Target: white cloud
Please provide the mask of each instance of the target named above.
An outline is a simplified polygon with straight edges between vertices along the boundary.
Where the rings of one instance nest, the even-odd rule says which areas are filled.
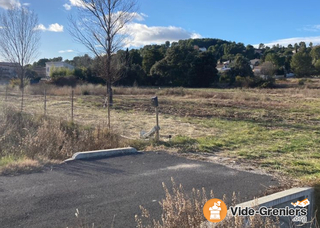
[[[320,25],[310,25],[306,26],[302,29],[305,31],[313,32],[317,32],[320,31]]]
[[[134,21],[134,20],[139,21],[144,21],[146,17],[147,17],[149,16],[143,13],[131,12],[127,12],[129,13],[124,13],[125,16],[121,16],[121,17],[130,18]],[[115,13],[114,12],[113,16],[115,19],[115,20],[119,17],[122,12],[123,14],[123,11],[119,11]]]
[[[5,9],[9,9],[15,7],[19,7],[21,6],[21,2],[20,4],[19,0],[0,0],[0,7]]]
[[[38,30],[44,31],[59,32],[63,32],[63,27],[64,29],[63,25],[58,25],[60,24],[57,23],[49,25],[49,27],[47,28],[42,24],[40,24],[36,27],[33,29]]]
[[[133,19],[134,19],[138,21],[144,21],[146,17],[147,17],[149,16],[143,13],[132,13],[133,15]]]
[[[69,4],[67,4],[67,3],[63,5],[66,10],[71,10],[72,7],[80,7],[85,8],[86,5],[89,6],[91,5],[86,3],[82,0],[69,0]]]
[[[143,13],[140,13],[140,15],[146,18],[147,16],[148,18],[148,15]]]
[[[80,7],[84,7],[85,3],[81,0],[69,0],[71,5],[73,6]]]
[[[63,7],[67,10],[71,10],[72,6],[71,8],[71,5],[67,4],[64,4]]]
[[[30,6],[32,4],[30,3],[24,3],[21,5],[26,6]]]
[[[37,25],[34,29],[35,30],[37,30],[46,31],[46,27],[42,24]]]
[[[267,46],[271,47],[278,44],[283,46],[287,46],[289,44],[295,45],[293,44],[297,43],[304,42],[308,45],[311,41],[313,44],[313,45],[317,45],[320,44],[320,36],[315,36],[311,37],[297,37],[282,39],[276,40],[268,43],[264,43],[265,46]],[[256,47],[257,47],[260,45],[258,44],[253,45]]]
[[[49,28],[47,29],[48,31],[57,32],[63,32],[63,30],[64,26],[62,25],[58,25],[60,24],[57,23],[49,25]]]
[[[64,4],[63,7],[67,10],[71,10],[72,7],[80,7],[85,8],[85,6],[90,7],[90,4],[88,3],[86,3],[82,0],[69,0],[69,4]],[[138,13],[134,12],[132,13],[128,13],[132,15],[133,19],[138,21],[142,21],[149,16],[143,13]],[[114,15],[117,16],[117,14],[121,12],[121,11],[118,12]]]
[[[152,26],[150,27],[144,24],[136,23],[131,23],[127,26],[129,33],[129,38],[126,40],[129,41],[126,46],[130,46],[137,47],[150,44],[163,44],[166,40],[171,42],[180,40],[184,39],[195,38],[201,38],[201,34],[190,32],[182,28],[173,26],[166,27],[158,26]]]
[[[68,50],[60,50],[59,53],[71,53],[75,51],[70,49]]]

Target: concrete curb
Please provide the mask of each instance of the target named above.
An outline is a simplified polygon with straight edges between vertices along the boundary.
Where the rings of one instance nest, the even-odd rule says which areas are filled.
[[[126,148],[119,148],[104,150],[89,151],[83,152],[78,152],[73,155],[72,158],[68,159],[63,162],[66,162],[76,160],[82,160],[95,159],[112,157],[124,155],[135,154],[139,152],[134,148],[132,147],[128,147]]]

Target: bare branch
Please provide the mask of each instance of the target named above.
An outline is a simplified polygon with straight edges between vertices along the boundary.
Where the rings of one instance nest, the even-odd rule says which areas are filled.
[[[16,6],[9,9],[0,14],[0,50],[3,54],[4,58],[8,61],[16,64],[16,69],[20,79],[21,99],[21,111],[23,111],[24,90],[25,82],[24,84],[25,74],[25,66],[33,61],[36,56],[40,41],[40,31],[35,29],[38,25],[38,18],[36,14],[32,11],[25,7],[20,7]]]
[[[76,17],[71,16],[69,19],[69,27],[68,29],[70,33],[77,42],[81,43],[102,61],[102,56],[107,56],[104,60],[107,65],[111,63],[112,55],[122,48],[126,37],[125,26],[133,20],[136,14],[136,0],[81,0],[82,7],[78,7],[78,12]],[[115,72],[111,72],[111,67],[106,66],[103,75],[108,83],[114,83],[115,76],[111,76],[111,73],[116,74]]]
[[[74,18],[71,16],[69,21],[71,26],[67,29],[77,42],[81,43],[100,59],[99,64],[102,68],[101,75],[105,80],[107,85],[108,115],[108,126],[110,129],[110,106],[112,103],[112,92],[111,85],[121,77],[121,75],[119,68],[116,64],[112,64],[112,57],[122,46],[124,40],[125,32],[123,32],[125,25],[129,23],[133,19],[136,14],[136,0],[81,0],[81,7],[78,8],[78,17]]]
[[[32,11],[24,7],[16,7],[3,12],[0,16],[0,49],[3,53],[6,60],[13,63],[17,63],[22,68],[26,65],[31,63],[37,55],[40,39],[40,31],[36,30],[35,29],[38,24],[38,19],[36,14]]]

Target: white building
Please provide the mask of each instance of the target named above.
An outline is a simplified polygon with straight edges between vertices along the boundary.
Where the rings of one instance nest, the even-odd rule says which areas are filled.
[[[46,76],[49,77],[50,77],[50,73],[52,68],[56,69],[61,68],[65,68],[70,70],[74,70],[74,66],[71,65],[67,63],[63,62],[46,62]]]
[[[204,47],[199,47],[198,45],[194,45],[194,49],[199,51],[200,52],[204,52],[208,50]]]
[[[220,72],[228,71],[232,69],[229,67],[229,64],[219,64],[221,65],[217,65],[216,69]]]
[[[18,77],[17,73],[17,69],[19,65],[16,63],[0,62],[0,78],[5,79],[10,79]]]

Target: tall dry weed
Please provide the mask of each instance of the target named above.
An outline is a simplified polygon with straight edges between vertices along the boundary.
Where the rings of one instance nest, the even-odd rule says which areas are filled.
[[[269,228],[281,228],[279,217],[266,217],[257,215],[248,217],[242,216],[231,216],[230,214],[222,221],[216,224],[211,223],[206,220],[203,214],[203,207],[208,199],[205,189],[199,190],[193,189],[190,195],[186,194],[181,184],[178,186],[172,178],[172,188],[171,192],[163,183],[163,187],[166,194],[165,198],[160,203],[162,210],[161,219],[157,220],[152,218],[153,217],[147,209],[140,205],[141,215],[136,215],[135,218],[137,228],[176,228],[180,227],[187,228],[208,228],[212,227],[219,228],[258,228],[262,227]],[[233,193],[231,203],[232,207],[236,205],[240,197]],[[315,218],[314,220],[310,222],[308,227],[319,227]],[[210,198],[215,198],[212,190],[210,193]],[[300,227],[300,225],[293,224],[289,227]],[[226,202],[226,196],[223,196],[223,201]]]
[[[18,112],[12,109],[8,108],[2,111],[0,117],[0,157],[8,156],[25,157],[32,159],[44,158],[58,160],[62,160],[70,157],[73,153],[83,151],[103,149],[107,149],[124,146],[126,145],[121,138],[104,128],[96,127],[97,128],[85,127],[72,123]]]
[[[177,185],[172,178],[172,194],[163,182],[163,187],[166,194],[165,198],[160,203],[162,210],[161,220],[156,220],[151,218],[150,212],[141,205],[140,208],[142,212],[141,216],[136,215],[135,218],[138,228],[162,228],[185,227],[187,228],[192,227],[199,227],[201,223],[205,221],[205,219],[202,213],[202,209],[204,205],[208,199],[206,194],[205,189],[199,190],[193,189],[191,195],[192,196],[187,195],[184,190],[182,185]],[[213,192],[211,192],[211,197],[213,197]]]
[[[47,95],[60,96],[70,96],[71,91],[73,88],[75,96],[76,95],[106,95],[106,87],[102,85],[97,85],[89,84],[79,85],[74,88],[67,86],[60,87],[50,84],[38,84],[34,85],[31,85],[27,87],[26,92],[32,95],[43,95],[44,93],[44,89],[46,89],[46,91]]]

